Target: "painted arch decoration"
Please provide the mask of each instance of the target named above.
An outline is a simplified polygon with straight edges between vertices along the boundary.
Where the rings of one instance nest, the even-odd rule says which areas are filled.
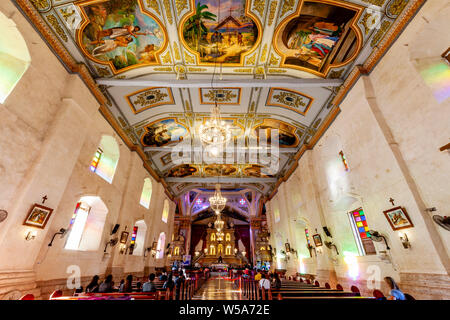
[[[199,65],[219,63],[226,65],[242,65],[245,56],[253,52],[261,40],[262,30],[261,24],[258,18],[249,10],[250,6],[251,0],[235,0],[223,1],[219,11],[219,0],[190,0],[193,10],[182,19],[180,25],[180,37],[185,47],[189,51],[197,56],[197,60]]]
[[[282,57],[281,66],[305,71],[322,77],[326,77],[331,68],[337,68],[346,65],[355,59],[362,48],[363,38],[357,23],[365,7],[336,0],[306,0],[299,4],[296,12],[286,17],[276,29],[273,38],[273,45],[276,52]]]
[[[156,16],[144,9],[140,0],[89,0],[75,4],[81,9],[82,23],[77,35],[77,43],[84,55],[89,59],[97,63],[110,66],[114,74],[120,73],[138,67],[160,64],[159,55],[167,46],[168,38],[165,28]]]

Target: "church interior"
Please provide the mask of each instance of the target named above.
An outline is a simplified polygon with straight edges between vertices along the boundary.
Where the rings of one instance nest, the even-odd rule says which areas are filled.
[[[439,0],[1,0],[0,9],[0,153],[0,300],[256,300],[337,299],[450,300],[450,19],[450,1]],[[147,292],[147,283],[156,288]]]

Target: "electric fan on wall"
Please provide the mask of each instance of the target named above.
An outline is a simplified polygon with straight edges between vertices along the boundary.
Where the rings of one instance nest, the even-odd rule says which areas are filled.
[[[434,222],[443,228],[449,231],[450,231],[450,217],[443,216],[437,215],[433,215],[433,217],[432,217]]]
[[[389,248],[386,238],[377,231],[371,230],[369,230],[369,232],[371,235],[371,237],[372,241],[377,242],[382,242],[384,239],[384,241],[386,245],[386,249],[389,250],[390,250],[390,246]]]

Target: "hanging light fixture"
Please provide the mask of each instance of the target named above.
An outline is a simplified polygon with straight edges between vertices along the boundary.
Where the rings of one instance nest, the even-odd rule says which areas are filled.
[[[220,109],[216,100],[214,105],[211,110],[211,119],[200,125],[199,132],[201,141],[210,148],[214,156],[215,150],[217,154],[217,149],[225,145],[231,139],[231,135],[230,126],[225,123],[221,118]]]
[[[216,214],[220,214],[220,213],[225,207],[227,200],[226,198],[222,196],[220,188],[220,184],[216,184],[216,188],[215,192],[213,196],[209,198],[209,202],[211,207],[215,212]]]
[[[220,214],[219,214],[215,222],[214,221],[214,225],[215,229],[219,232],[221,232],[224,226],[224,222],[225,221],[221,220]]]

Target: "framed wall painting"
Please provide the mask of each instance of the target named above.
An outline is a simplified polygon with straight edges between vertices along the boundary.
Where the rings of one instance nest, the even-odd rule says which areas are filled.
[[[34,227],[44,229],[52,213],[53,209],[35,203],[31,208],[26,217],[23,223],[23,225],[31,226]]]
[[[285,247],[286,253],[291,252],[290,244],[289,243],[285,243]]]
[[[124,230],[121,234],[120,241],[121,242],[119,243],[126,244],[128,239],[129,233],[125,231]]]
[[[403,229],[408,228],[414,227],[413,223],[412,222],[407,213],[406,209],[403,208],[399,206],[388,210],[384,211],[383,212],[390,225],[394,231]]]
[[[319,247],[323,245],[321,237],[319,234],[315,234],[314,236],[313,234],[313,239],[316,247]]]

